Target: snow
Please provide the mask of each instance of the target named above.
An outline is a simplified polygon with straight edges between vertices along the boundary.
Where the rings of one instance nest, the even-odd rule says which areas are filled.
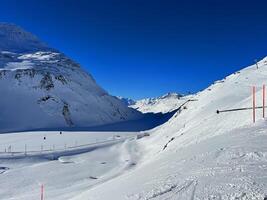
[[[44,52],[40,51],[38,52],[26,54],[22,54],[24,55],[18,57],[18,59],[25,60],[33,60],[48,61],[53,59],[57,56],[61,54],[53,52]],[[60,60],[53,60],[54,62],[58,62]]]
[[[72,197],[77,193],[85,190],[93,185],[106,181],[117,176],[132,165],[134,157],[131,158],[132,153],[128,153],[130,144],[135,142],[136,133],[122,133],[124,134],[109,132],[110,133],[94,132],[64,132],[61,134],[58,132],[25,132],[19,133],[4,134],[0,135],[1,141],[0,148],[2,149],[9,145],[12,145],[12,151],[17,153],[10,153],[0,152],[0,173],[2,183],[0,189],[0,199],[12,199],[29,200],[39,198],[40,185],[44,183],[46,192],[46,199],[52,199],[56,196],[57,199],[64,199]],[[84,149],[85,144],[93,144],[93,148]],[[24,145],[27,144],[27,155],[24,154]],[[67,143],[67,149],[60,151],[64,147]],[[69,148],[75,148],[76,152],[71,151]],[[20,155],[19,151],[23,151],[23,155]],[[42,140],[45,135],[47,140]],[[43,150],[39,150],[42,144]],[[64,191],[67,187],[69,192]],[[55,150],[51,149],[53,144]],[[108,141],[108,143],[103,142]]]
[[[46,129],[50,128],[56,130],[63,128],[89,127],[110,124],[132,120],[136,120],[142,118],[142,114],[135,110],[126,106],[118,99],[110,95],[103,89],[99,86],[91,75],[83,70],[80,65],[63,54],[44,45],[37,37],[12,24],[0,23],[0,93],[4,94],[0,100],[0,132],[35,130]]]
[[[12,148],[12,152],[23,152],[24,154],[25,149],[25,145],[27,145],[27,152],[36,151],[41,151],[41,147],[43,151],[54,150],[52,151],[59,150],[67,148],[80,147],[87,146],[85,145],[91,144],[109,141],[113,141],[115,139],[120,139],[135,136],[135,134],[130,132],[123,132],[123,136],[119,133],[105,132],[71,132],[65,131],[60,133],[60,131],[41,131],[37,132],[23,132],[7,134],[0,134],[0,152],[3,154],[8,148],[10,145]]]
[[[179,94],[175,93],[169,93],[167,94],[157,98],[151,98],[139,100],[130,104],[129,103],[129,107],[136,109],[141,112],[144,113],[166,113],[171,112],[177,109],[184,103],[192,97],[190,95],[186,96],[183,96]]]
[[[33,63],[32,63],[29,61],[24,61],[20,62],[11,62],[7,63],[7,64],[4,69],[6,70],[10,70],[12,71],[20,69],[31,69],[33,67]],[[0,69],[0,70],[4,70],[2,69]]]
[[[181,199],[249,199],[255,200],[263,199],[267,193],[266,184],[267,149],[264,141],[267,140],[266,121],[261,119],[263,114],[257,110],[257,124],[252,124],[251,110],[237,112],[216,114],[216,110],[251,106],[251,85],[257,85],[257,105],[261,104],[261,92],[260,88],[265,81],[267,73],[266,58],[259,63],[259,70],[254,65],[231,75],[222,80],[217,82],[198,94],[190,97],[196,101],[190,101],[175,114],[167,123],[143,133],[151,135],[140,139],[134,137],[106,146],[101,145],[97,148],[88,149],[89,152],[58,156],[57,160],[50,160],[43,156],[28,156],[22,159],[0,159],[0,165],[2,170],[1,179],[4,183],[0,191],[0,196],[7,200],[16,199],[25,199],[29,200],[39,198],[38,183],[45,183],[46,199],[60,200],[65,199],[78,200],[91,199],[98,200],[112,199],[116,200]],[[25,142],[35,144],[38,150],[45,132],[33,132],[31,133],[14,133],[1,135],[2,150],[9,144],[17,145],[22,151]],[[71,133],[71,138],[62,140],[58,132],[46,133],[47,140],[50,144],[58,142],[57,146],[63,146],[66,141],[94,141],[96,136],[101,133]],[[102,140],[107,140],[114,137],[114,133],[103,133]],[[120,131],[120,135],[128,134]],[[70,133],[63,133],[64,137]],[[91,135],[92,139],[86,139]],[[89,134],[83,137],[82,134]]]
[[[258,62],[259,69],[253,65],[232,74],[224,79],[217,81],[206,89],[196,94],[178,98],[171,94],[160,98],[143,101],[138,108],[144,112],[176,112],[166,123],[147,131],[135,132],[65,132],[61,134],[57,131],[15,132],[0,135],[0,174],[1,180],[0,199],[9,200],[31,200],[40,198],[40,183],[45,185],[45,200],[160,200],[164,199],[199,200],[205,199],[236,200],[262,200],[267,194],[267,149],[266,145],[267,137],[267,126],[266,119],[262,119],[262,110],[257,110],[256,123],[252,123],[252,110],[229,112],[217,114],[216,110],[248,107],[252,107],[252,86],[256,86],[257,90],[256,97],[258,106],[262,106],[262,85],[266,84],[267,70],[267,57]],[[103,114],[99,118],[109,119],[113,121],[129,114],[128,108],[118,99],[109,95],[97,85],[91,76],[80,70],[78,65],[61,54],[48,56],[50,51],[39,51],[40,53],[24,53],[0,54],[2,63],[14,62],[31,61],[38,73],[33,79],[30,74],[18,79],[10,78],[16,76],[20,70],[0,70],[0,90],[4,95],[0,101],[0,125],[2,129],[11,127],[15,125],[20,128],[33,126],[38,127],[52,127],[51,122],[62,125],[70,120],[79,125],[86,124],[88,119],[93,120],[98,117],[97,112],[101,110]],[[39,84],[47,69],[52,75],[54,89],[46,91]],[[71,113],[65,121],[60,114],[66,100],[70,105]],[[117,118],[109,114],[117,108],[123,109],[125,115],[121,115]],[[55,78],[60,73],[68,81],[66,86]],[[10,110],[21,116],[19,121],[10,121],[15,115]],[[36,101],[45,95],[52,95],[36,105]],[[92,113],[89,117],[82,112],[74,113],[76,109]],[[35,114],[45,112],[49,118]],[[18,97],[20,106],[16,106]],[[47,62],[60,61],[49,64]],[[29,73],[28,69],[22,73]],[[86,111],[86,104],[90,105]],[[12,152],[8,152],[10,145]]]
[[[82,193],[71,199],[73,200],[92,199],[97,200],[114,199],[118,200],[123,199],[137,200],[160,199],[244,199],[261,200],[267,195],[266,183],[267,149],[264,141],[267,139],[266,127],[266,121],[262,119],[262,112],[257,110],[257,124],[252,124],[252,110],[236,112],[216,114],[217,109],[248,107],[252,106],[251,89],[253,85],[257,86],[257,106],[261,105],[261,88],[266,79],[267,71],[267,59],[265,58],[259,63],[259,69],[254,65],[237,72],[214,84],[193,97],[198,100],[189,102],[186,107],[165,124],[148,132],[151,136],[139,141],[140,158],[135,168],[122,175]]]

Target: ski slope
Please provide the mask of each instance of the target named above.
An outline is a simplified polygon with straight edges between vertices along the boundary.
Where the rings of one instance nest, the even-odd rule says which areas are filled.
[[[97,200],[114,199],[118,200],[128,199],[133,200],[190,199],[242,199],[259,200],[264,198],[267,193],[267,173],[266,169],[267,163],[267,151],[266,144],[267,138],[266,121],[262,119],[262,112],[257,109],[257,124],[252,124],[252,110],[217,114],[216,109],[224,109],[246,107],[252,106],[252,100],[251,91],[254,84],[257,88],[257,106],[261,105],[262,84],[266,83],[267,71],[267,58],[258,63],[259,69],[253,65],[216,82],[206,89],[194,96],[197,101],[188,102],[187,107],[163,125],[150,131],[151,136],[139,141],[141,156],[139,162],[133,170],[76,196],[73,200],[93,199]]]

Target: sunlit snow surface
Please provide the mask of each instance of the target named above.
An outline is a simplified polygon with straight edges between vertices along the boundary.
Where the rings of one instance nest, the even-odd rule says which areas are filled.
[[[185,102],[193,97],[192,95],[183,96],[176,93],[169,93],[167,94],[157,98],[151,98],[139,100],[131,103],[130,106],[131,107],[138,110],[143,113],[166,113],[171,112],[180,107]]]
[[[135,145],[136,133],[132,133],[96,132],[61,132],[24,132],[22,133],[0,134],[0,174],[2,183],[0,189],[0,199],[14,199],[25,200],[38,199],[40,196],[40,185],[44,183],[46,194],[46,199],[67,199],[73,197],[80,192],[84,191],[96,184],[106,181],[122,173],[136,162],[131,149],[131,145]],[[9,151],[9,146],[11,146],[11,154]]]
[[[262,110],[257,110],[257,123],[252,123],[252,110],[217,114],[216,110],[247,107],[252,107],[251,87],[257,86],[257,106],[261,106],[262,92],[261,88],[267,79],[267,58],[258,63],[259,68],[253,65],[216,82],[206,89],[190,97],[190,101],[185,105],[166,123],[149,131],[132,133],[120,132],[58,132],[25,132],[0,134],[0,200],[33,200],[40,199],[40,185],[44,184],[46,200],[191,200],[215,199],[220,200],[263,200],[267,192],[267,129],[266,120],[262,120]],[[118,99],[109,95],[97,85],[92,77],[80,69],[79,65],[62,54],[51,49],[30,34],[12,25],[0,24],[0,37],[4,42],[0,42],[0,89],[1,93],[0,104],[0,130],[5,131],[40,128],[62,127],[75,125],[79,126],[104,124],[138,117],[137,112],[130,110]],[[170,103],[164,101],[158,102],[155,107],[148,105],[149,110],[153,112],[166,112],[177,109],[182,103],[175,100]],[[62,116],[62,112],[67,101],[71,115]]]
[[[266,58],[259,63],[259,69],[254,65],[231,75],[193,96],[195,100],[190,102],[164,124],[145,133],[151,135],[137,140],[135,136],[106,146],[101,146],[87,153],[60,157],[56,160],[50,160],[40,157],[30,157],[22,159],[1,159],[0,162],[2,167],[0,196],[6,200],[16,199],[23,200],[29,200],[38,198],[38,184],[41,182],[45,184],[46,192],[46,199],[57,200],[65,199],[78,200],[162,200],[169,199],[173,200],[212,199],[239,199],[262,200],[267,193],[267,131],[266,121],[262,119],[262,111],[257,109],[256,124],[252,123],[252,110],[217,114],[216,110],[245,107],[252,106],[251,88],[254,84],[257,88],[256,98],[257,106],[261,105],[262,84],[266,83],[267,71]],[[11,133],[1,138],[1,144],[7,144],[13,141]],[[37,133],[37,137],[32,137],[38,147],[41,144],[35,140],[41,141],[44,133]],[[103,139],[114,138],[114,133],[104,133]],[[15,139],[22,140],[15,133]],[[60,144],[64,145],[65,141],[60,139]],[[22,148],[23,150],[23,142],[19,142]],[[60,138],[60,134],[53,136]],[[121,131],[120,135],[125,135]],[[26,133],[16,133],[20,135]],[[76,137],[80,137],[80,132]],[[70,141],[75,142],[74,138]]]

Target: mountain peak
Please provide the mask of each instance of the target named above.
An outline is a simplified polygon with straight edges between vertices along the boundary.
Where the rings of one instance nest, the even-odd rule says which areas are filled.
[[[10,23],[0,23],[0,51],[8,51],[18,53],[32,52],[39,51],[44,51],[51,50],[49,51],[53,50],[46,45],[46,44],[41,41],[34,35],[26,31],[22,28],[14,24]]]
[[[170,97],[179,98],[183,96],[183,95],[180,94],[175,92],[168,92],[168,93],[158,98],[164,99],[165,98],[172,98]]]

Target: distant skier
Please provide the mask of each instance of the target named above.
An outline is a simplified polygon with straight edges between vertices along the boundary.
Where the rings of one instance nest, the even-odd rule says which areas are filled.
[[[62,132],[60,130],[60,135],[62,135]]]

